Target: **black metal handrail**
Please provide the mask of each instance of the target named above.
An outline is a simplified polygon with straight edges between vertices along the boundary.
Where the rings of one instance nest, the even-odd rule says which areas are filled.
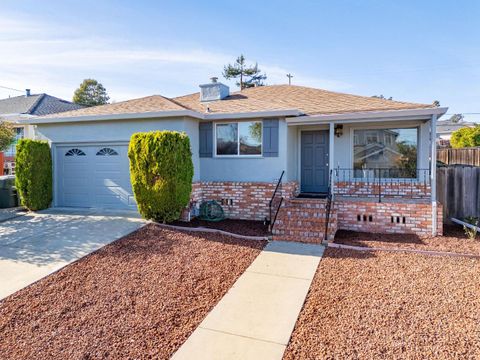
[[[336,168],[334,171],[334,186],[333,193],[337,195],[355,197],[378,197],[378,202],[382,202],[382,198],[389,197],[397,198],[406,197],[424,198],[431,195],[431,186],[430,169],[390,168],[364,168],[358,169]],[[352,187],[344,186],[338,186],[338,183],[352,184]]]
[[[269,202],[269,218],[268,220],[269,230],[271,233],[279,211],[284,199],[282,194],[281,193],[282,188],[281,187],[283,176],[285,172],[286,171],[282,171],[281,175],[278,181],[275,189],[271,198]],[[275,204],[274,205],[274,201],[276,198],[277,193],[281,194],[280,195],[280,199],[278,205],[273,208]],[[272,219],[273,210],[275,210],[275,212],[273,217]]]
[[[333,170],[330,170],[329,176],[328,191],[327,195],[326,212],[325,230],[324,235],[324,241],[328,241],[328,230],[330,217],[332,202],[333,197],[332,180]]]

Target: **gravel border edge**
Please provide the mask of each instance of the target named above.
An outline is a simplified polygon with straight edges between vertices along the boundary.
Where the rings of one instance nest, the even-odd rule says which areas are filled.
[[[399,248],[384,248],[368,247],[364,247],[349,245],[339,244],[333,243],[329,243],[328,247],[353,250],[360,251],[375,251],[398,252],[404,252],[421,254],[425,255],[440,256],[464,257],[475,258],[480,258],[480,255],[464,253],[444,252],[440,251],[428,250],[413,249]]]
[[[168,229],[178,230],[190,232],[218,233],[229,236],[237,238],[246,240],[263,241],[270,241],[268,236],[263,237],[261,236],[250,236],[237,234],[228,232],[223,230],[207,228],[203,227],[185,227],[165,224],[153,221],[150,221],[150,223],[155,224]]]

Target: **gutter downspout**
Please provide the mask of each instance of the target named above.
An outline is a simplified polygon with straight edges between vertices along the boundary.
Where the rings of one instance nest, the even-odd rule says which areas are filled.
[[[431,129],[430,133],[431,137],[431,172],[430,176],[431,186],[431,193],[432,215],[432,235],[435,236],[437,235],[437,212],[436,189],[436,168],[437,164],[436,137],[436,132],[437,114],[433,114],[431,120]]]

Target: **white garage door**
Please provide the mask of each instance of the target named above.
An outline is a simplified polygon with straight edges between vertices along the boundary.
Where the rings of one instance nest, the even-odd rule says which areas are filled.
[[[128,145],[104,145],[100,144],[93,146],[72,145],[68,146],[57,146],[56,155],[56,182],[57,206],[74,207],[85,207],[127,209],[135,210],[136,206],[130,184],[129,163],[127,153]]]

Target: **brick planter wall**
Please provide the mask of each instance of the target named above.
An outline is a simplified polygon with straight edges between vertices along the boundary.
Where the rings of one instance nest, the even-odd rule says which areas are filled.
[[[337,212],[338,229],[378,233],[397,233],[401,234],[410,233],[416,234],[420,236],[431,236],[432,224],[432,208],[430,202],[420,202],[412,203],[385,201],[380,203],[372,201],[356,201],[352,199],[339,199],[335,201],[334,206]],[[437,204],[437,232],[439,236],[443,233],[442,210],[441,204]]]
[[[191,198],[192,202],[201,203],[202,201],[215,200],[221,205],[227,218],[251,220],[264,220],[268,215],[268,205],[276,186],[276,183],[257,182],[195,182],[193,186]],[[282,184],[281,192],[286,199],[291,198],[296,192],[298,186],[296,182],[287,182]]]

